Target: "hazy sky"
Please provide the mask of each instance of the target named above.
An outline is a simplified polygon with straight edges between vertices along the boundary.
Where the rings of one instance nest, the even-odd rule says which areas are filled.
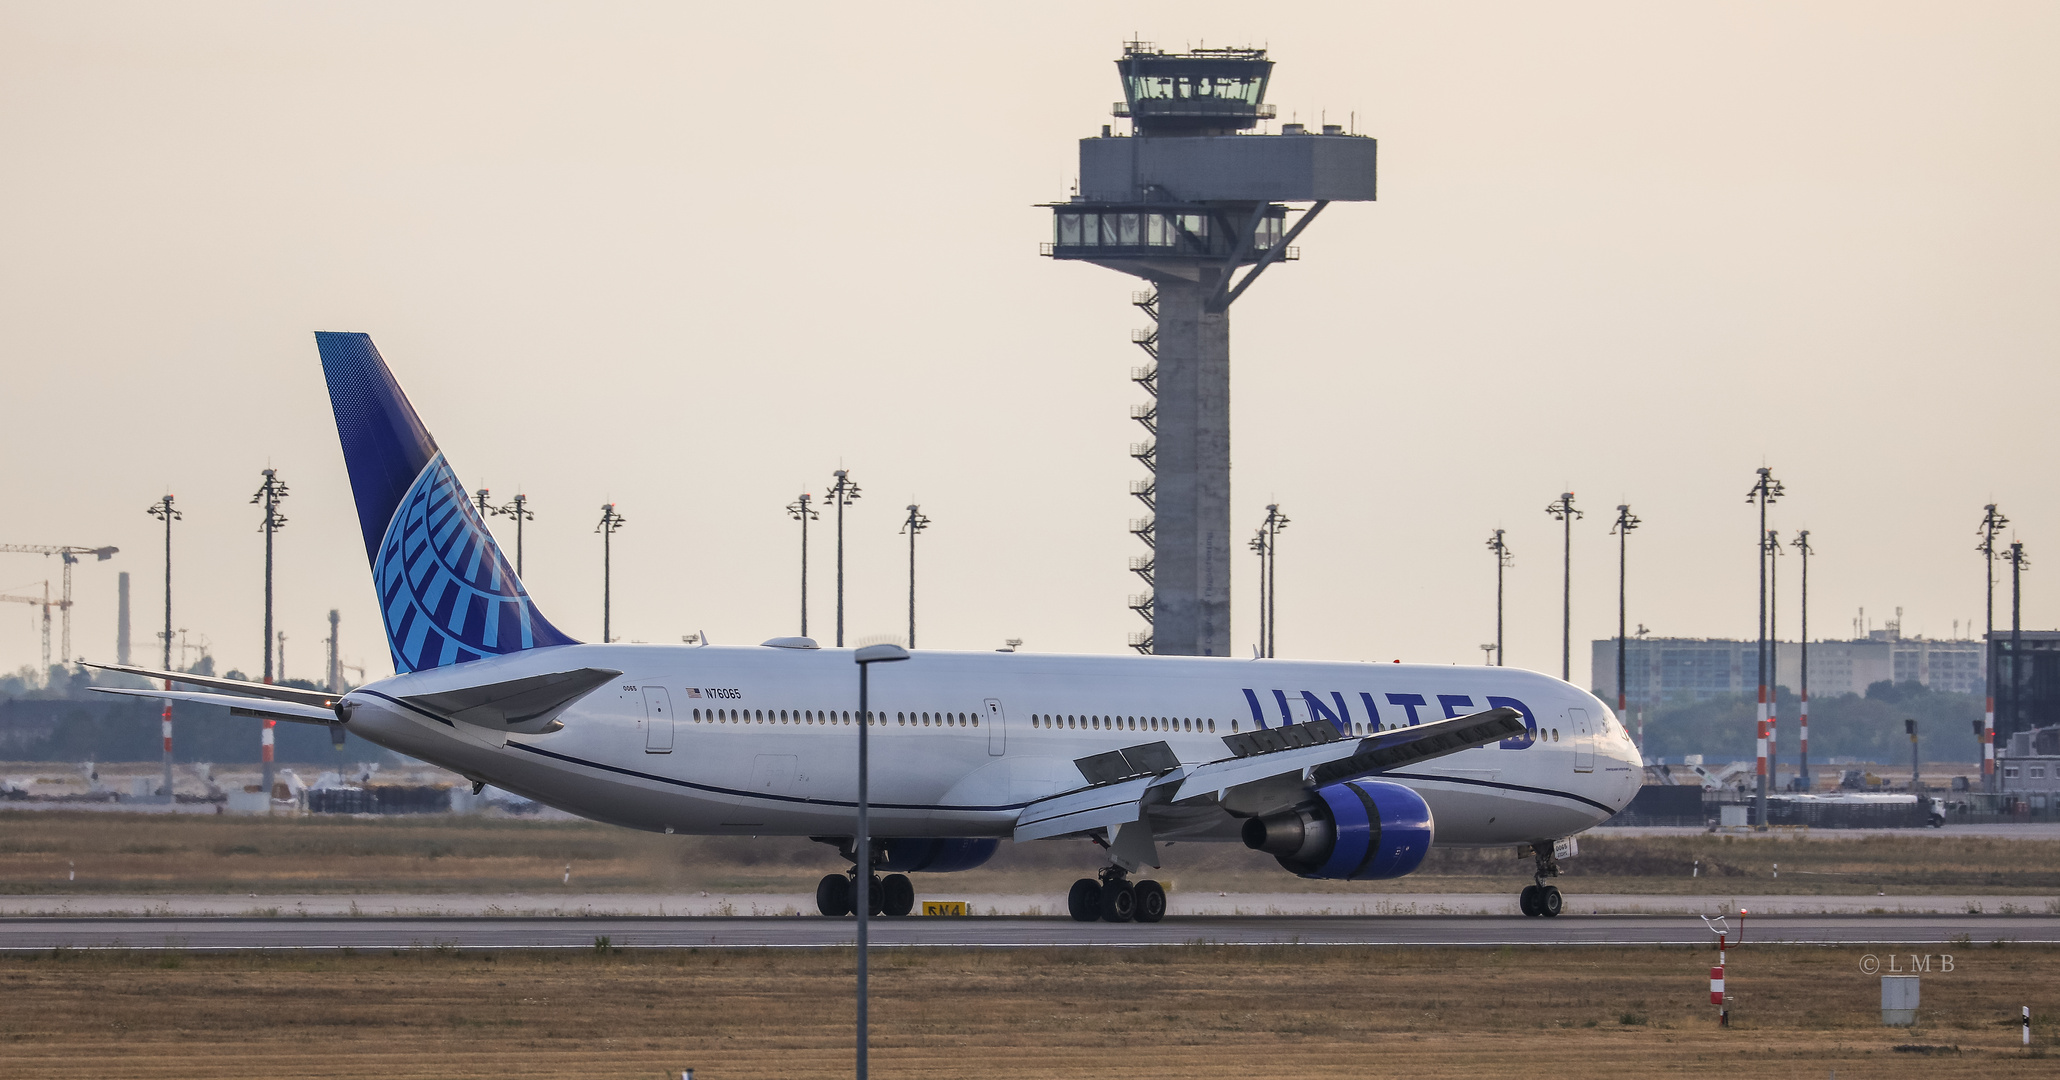
[[[1743,495],[1763,462],[1790,486],[1772,525],[1813,531],[1813,631],[1845,636],[1857,609],[1936,637],[1982,615],[1974,523],[1997,500],[2042,568],[2027,576],[2026,624],[2053,626],[2060,545],[2050,442],[2060,260],[2060,8],[2050,4],[1094,4],[1035,5],[335,4],[0,3],[0,542],[119,544],[117,559],[79,568],[74,653],[112,659],[116,570],[135,576],[137,658],[151,660],[161,613],[161,536],[144,507],[177,493],[175,624],[246,672],[260,664],[261,542],[249,497],[269,464],[291,484],[277,580],[288,675],[317,675],[326,610],[343,610],[343,654],[382,673],[389,663],[311,331],[369,331],[466,484],[532,497],[526,579],[545,613],[576,637],[600,636],[600,504],[617,502],[615,633],[632,640],[746,643],[796,631],[796,527],[780,508],[846,466],[865,491],[847,519],[850,639],[903,629],[906,547],[895,529],[912,500],[936,520],[922,547],[922,646],[1116,652],[1142,623],[1127,609],[1132,440],[1132,278],[1037,256],[1075,172],[1076,140],[1109,123],[1120,43],[1268,45],[1281,119],[1348,121],[1381,139],[1381,201],[1334,206],[1233,310],[1236,649],[1251,648],[1255,583],[1241,542],[1273,499],[1293,517],[1280,553],[1280,652],[1293,657],[1474,663],[1493,632],[1491,528],[1509,530],[1509,662],[1557,671],[1560,535],[1542,507],[1568,488],[1590,515],[1573,528],[1575,679],[1615,622],[1614,505],[1634,505],[1630,617],[1665,635],[1750,636],[1754,625],[1754,521]],[[827,516],[814,536],[811,632],[830,637],[834,567]],[[36,660],[36,609],[0,606],[0,667]],[[33,592],[58,568],[32,556],[0,555],[0,592]],[[1784,561],[1783,624],[1794,635],[1793,558]]]

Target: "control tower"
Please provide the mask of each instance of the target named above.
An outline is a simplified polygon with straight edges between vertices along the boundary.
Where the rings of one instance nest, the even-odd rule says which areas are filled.
[[[1283,124],[1278,135],[1253,132],[1276,112],[1264,99],[1273,64],[1263,49],[1202,49],[1170,54],[1143,42],[1129,42],[1117,64],[1125,98],[1112,111],[1131,122],[1128,134],[1104,125],[1100,135],[1081,140],[1078,191],[1069,202],[1053,203],[1053,238],[1043,252],[1054,259],[1086,262],[1143,278],[1153,286],[1132,299],[1157,324],[1132,335],[1151,360],[1131,374],[1153,399],[1131,410],[1149,434],[1131,452],[1153,475],[1131,486],[1149,514],[1130,526],[1151,551],[1130,562],[1150,590],[1130,600],[1152,628],[1130,639],[1138,651],[1166,655],[1230,656],[1231,521],[1230,517],[1229,308],[1270,265],[1298,258],[1294,242],[1330,202],[1375,199],[1377,143],[1333,125]]]

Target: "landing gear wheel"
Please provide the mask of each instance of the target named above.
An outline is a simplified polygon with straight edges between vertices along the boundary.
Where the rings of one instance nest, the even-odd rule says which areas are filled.
[[[1103,921],[1114,923],[1126,923],[1132,921],[1136,914],[1137,906],[1135,891],[1130,882],[1118,880],[1102,886],[1100,901],[1100,914]]]
[[[873,917],[882,914],[884,903],[884,891],[881,879],[876,876],[871,878],[868,890],[869,900],[868,914]],[[854,892],[857,890],[854,881]]]
[[[1097,880],[1089,878],[1078,879],[1072,886],[1068,898],[1068,910],[1074,920],[1080,922],[1097,921],[1101,916],[1100,902],[1103,888]]]
[[[1519,898],[1519,906],[1522,914],[1527,917],[1535,917],[1541,915],[1539,894],[1543,891],[1540,885],[1533,884],[1525,886],[1521,891]]]
[[[893,874],[882,879],[881,886],[883,894],[883,913],[889,917],[900,917],[909,915],[915,905],[915,892],[909,878],[901,874]]]
[[[819,882],[816,891],[816,900],[820,914],[827,917],[842,917],[852,914],[851,900],[852,894],[850,879],[840,874],[825,875]]]
[[[1137,882],[1132,888],[1135,908],[1134,915],[1135,921],[1142,923],[1157,923],[1165,916],[1167,900],[1164,889],[1156,880],[1145,879]]]
[[[1555,886],[1544,886],[1540,891],[1538,906],[1539,914],[1548,917],[1556,916],[1561,913],[1563,902],[1560,892]]]

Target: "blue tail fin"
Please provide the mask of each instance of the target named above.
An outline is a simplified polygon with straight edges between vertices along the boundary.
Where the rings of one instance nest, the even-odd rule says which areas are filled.
[[[319,332],[315,333],[396,671],[404,673],[539,647],[577,643],[545,620],[529,597],[367,334]]]

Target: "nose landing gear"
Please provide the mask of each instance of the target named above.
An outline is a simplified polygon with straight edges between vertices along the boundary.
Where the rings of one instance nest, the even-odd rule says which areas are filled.
[[[1097,878],[1082,878],[1073,884],[1068,897],[1068,910],[1073,919],[1080,922],[1105,921],[1115,923],[1135,922],[1154,923],[1163,919],[1166,908],[1166,895],[1162,884],[1150,879],[1129,882],[1127,871],[1117,866],[1109,866],[1100,871]]]
[[[1526,917],[1554,917],[1560,914],[1563,906],[1563,899],[1557,887],[1544,884],[1547,878],[1558,876],[1561,871],[1551,841],[1538,841],[1529,846],[1535,861],[1534,883],[1524,888],[1519,895],[1519,908]]]

